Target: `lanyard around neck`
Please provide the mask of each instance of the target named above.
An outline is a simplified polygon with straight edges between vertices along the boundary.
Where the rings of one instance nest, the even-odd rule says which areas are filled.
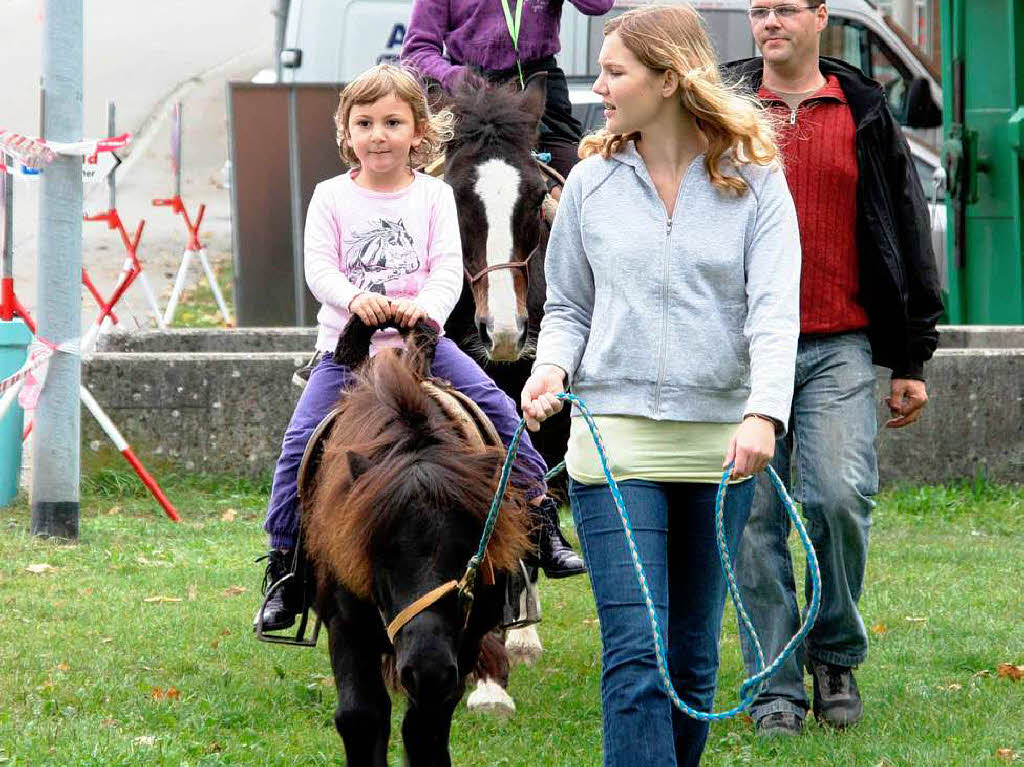
[[[521,87],[525,89],[525,83],[518,48],[518,42],[521,23],[522,10],[526,0],[517,0],[517,2],[514,21],[508,4],[509,0],[500,0],[507,28],[516,53],[516,61],[520,83]]]

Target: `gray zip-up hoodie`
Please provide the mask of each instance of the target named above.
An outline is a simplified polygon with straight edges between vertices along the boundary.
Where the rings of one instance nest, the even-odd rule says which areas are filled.
[[[597,155],[580,162],[568,176],[548,243],[546,261],[547,296],[534,367],[551,363],[565,370],[572,389],[595,414],[637,415],[653,419],[704,422],[737,422],[747,413],[767,414],[787,426],[791,404],[799,323],[798,313],[800,248],[794,205],[781,167],[722,163],[723,173],[739,174],[750,186],[743,196],[716,190],[706,172],[703,154],[694,159],[680,185],[672,219],[668,216],[642,158],[631,141],[608,161]]]

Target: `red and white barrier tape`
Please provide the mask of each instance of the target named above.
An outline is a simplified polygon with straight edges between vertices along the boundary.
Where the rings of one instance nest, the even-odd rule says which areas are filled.
[[[0,148],[17,159],[20,163],[29,168],[40,168],[53,162],[58,155],[92,156],[100,152],[109,152],[126,146],[132,139],[132,133],[124,133],[119,136],[73,142],[59,142],[26,136],[0,128]]]
[[[35,408],[48,371],[49,360],[56,351],[79,355],[79,339],[57,344],[37,336],[30,347],[28,357],[22,367],[12,375],[0,381],[0,394],[8,393],[3,396],[4,405],[0,410],[1,418],[15,395],[11,390],[18,388],[18,401],[24,410],[31,410]]]

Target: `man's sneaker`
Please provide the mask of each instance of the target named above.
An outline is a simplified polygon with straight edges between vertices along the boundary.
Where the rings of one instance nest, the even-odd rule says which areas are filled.
[[[295,371],[292,377],[292,383],[298,386],[299,388],[304,389],[314,368],[317,366],[322,356],[322,352],[315,352],[306,364]]]
[[[776,711],[758,719],[755,725],[755,732],[758,737],[784,736],[789,737],[798,736],[802,733],[803,719],[790,711]]]
[[[297,614],[302,611],[301,588],[296,580],[293,578],[283,586],[274,590],[262,611],[264,631],[280,631],[293,625]],[[262,593],[266,594],[269,589],[292,571],[291,566],[292,552],[275,549],[256,561],[267,559],[267,564],[263,580]],[[253,622],[253,631],[257,629],[260,613],[258,610]]]
[[[808,667],[813,679],[813,711],[817,719],[838,728],[843,728],[854,724],[861,719],[863,711],[863,703],[851,668],[808,659]]]

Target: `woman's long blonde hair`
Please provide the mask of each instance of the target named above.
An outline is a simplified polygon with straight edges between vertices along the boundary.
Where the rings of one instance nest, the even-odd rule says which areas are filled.
[[[432,113],[427,100],[425,89],[415,73],[410,69],[390,64],[380,64],[367,70],[348,83],[340,94],[339,105],[334,116],[337,143],[342,161],[351,166],[358,166],[359,161],[345,138],[347,134],[347,124],[351,110],[356,105],[370,104],[385,96],[392,95],[408,104],[412,112],[416,128],[422,131],[422,141],[410,154],[410,165],[415,168],[428,164],[440,154],[443,146],[453,135],[454,117],[450,111],[444,110]]]
[[[706,172],[715,186],[724,191],[732,190],[740,196],[747,191],[747,184],[741,177],[722,173],[720,163],[726,153],[735,165],[751,163],[770,165],[778,155],[771,121],[754,97],[743,94],[737,86],[724,85],[719,75],[718,63],[699,15],[686,3],[678,5],[654,5],[635,8],[607,22],[603,34],[617,33],[625,46],[647,67],[657,72],[675,71],[679,79],[678,93],[683,107],[695,117],[698,126],[708,143],[705,159]],[[584,158],[598,153],[607,159],[622,148],[626,142],[640,138],[639,131],[625,135],[610,133],[605,129],[585,138],[580,144],[579,157]]]

